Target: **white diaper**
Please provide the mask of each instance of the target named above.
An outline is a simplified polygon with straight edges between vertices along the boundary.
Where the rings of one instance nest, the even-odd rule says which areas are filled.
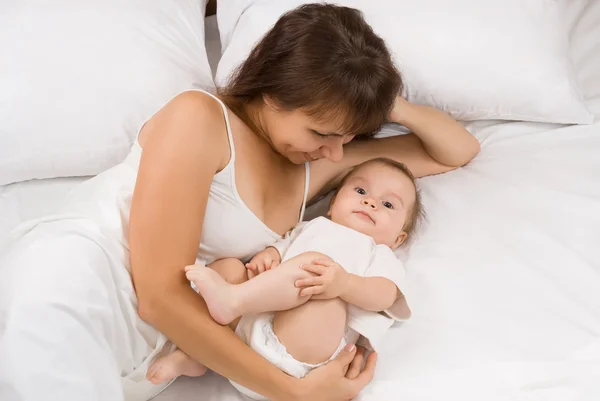
[[[266,313],[264,314],[243,316],[240,321],[236,329],[236,333],[242,340],[263,357],[286,373],[294,377],[301,378],[308,374],[310,371],[325,364],[336,357],[345,346],[350,343],[354,344],[358,340],[359,334],[347,327],[338,347],[329,360],[323,362],[318,364],[310,364],[301,362],[295,359],[292,355],[288,353],[284,345],[280,342],[273,329],[274,313]],[[231,384],[243,394],[255,400],[266,400],[268,399],[232,381]]]

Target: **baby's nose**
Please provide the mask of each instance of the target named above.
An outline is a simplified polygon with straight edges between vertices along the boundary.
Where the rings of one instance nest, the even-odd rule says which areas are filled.
[[[373,209],[376,209],[376,203],[368,199],[364,199],[360,202],[364,205],[369,207]]]

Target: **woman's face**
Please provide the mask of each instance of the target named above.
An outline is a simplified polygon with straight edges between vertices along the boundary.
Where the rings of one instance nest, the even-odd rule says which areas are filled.
[[[267,135],[274,149],[295,164],[300,164],[324,158],[337,162],[341,161],[343,156],[343,146],[353,139],[354,135],[348,135],[338,131],[338,125],[334,121],[322,123],[316,121],[301,110],[284,111],[273,106],[270,102],[266,102],[261,114],[261,126]]]

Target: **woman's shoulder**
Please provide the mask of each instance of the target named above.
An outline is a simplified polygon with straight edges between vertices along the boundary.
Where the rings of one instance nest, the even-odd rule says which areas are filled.
[[[196,121],[206,126],[214,125],[220,128],[226,129],[225,120],[227,110],[223,103],[215,97],[203,91],[195,90],[188,90],[177,95],[161,109],[162,113],[168,116],[181,118]]]
[[[222,155],[225,165],[229,158],[229,144],[226,120],[226,110],[218,100],[205,92],[193,90],[189,90],[178,94],[157,112],[145,125],[140,133],[139,143],[144,149],[149,142],[160,143],[160,147],[192,147],[198,149],[208,150],[212,153]]]

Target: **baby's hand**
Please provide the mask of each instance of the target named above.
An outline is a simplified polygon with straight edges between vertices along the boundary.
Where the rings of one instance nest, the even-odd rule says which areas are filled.
[[[262,251],[258,253],[245,265],[247,269],[248,276],[249,280],[257,275],[269,270],[278,266],[281,260],[281,257],[278,250],[273,247],[268,247]]]
[[[336,263],[325,260],[315,260],[309,265],[302,265],[301,269],[317,275],[313,277],[304,279],[300,279],[295,282],[295,286],[299,288],[304,287],[299,294],[302,296],[312,296],[313,299],[330,299],[343,296],[347,288],[349,275],[342,266]]]

